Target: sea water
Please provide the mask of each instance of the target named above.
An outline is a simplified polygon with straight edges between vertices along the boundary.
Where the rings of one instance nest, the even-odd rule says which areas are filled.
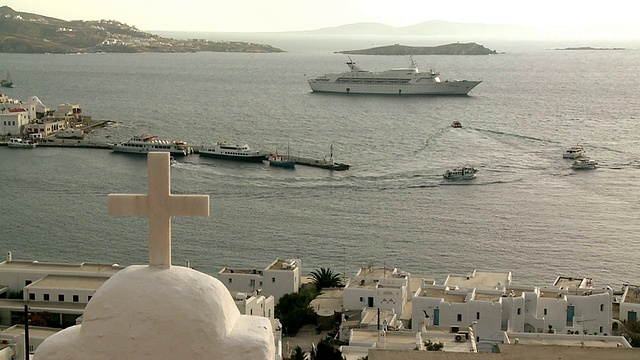
[[[513,272],[514,284],[549,285],[557,275],[591,277],[601,286],[640,281],[639,194],[640,164],[638,78],[640,59],[639,51],[561,51],[542,48],[510,51],[490,56],[414,56],[422,70],[437,69],[443,79],[483,80],[467,97],[377,96],[311,93],[306,81],[310,76],[346,70],[347,55],[334,54],[340,43],[331,51],[306,40],[284,53],[90,54],[54,55],[0,54],[1,65],[11,72],[16,88],[2,90],[15,99],[26,100],[34,94],[52,109],[61,103],[79,103],[85,116],[116,121],[115,125],[90,133],[88,141],[123,141],[141,132],[200,145],[223,140],[249,144],[252,148],[272,152],[289,149],[292,155],[328,159],[332,144],[335,160],[352,165],[345,173],[299,166],[293,171],[256,164],[245,164],[188,156],[171,167],[173,193],[211,195],[210,218],[173,218],[173,261],[214,275],[222,266],[262,268],[276,258],[301,258],[304,274],[323,266],[351,276],[364,264],[390,267],[443,281],[448,273],[464,274],[477,269]],[[24,260],[142,264],[148,261],[148,221],[142,217],[112,217],[107,215],[107,193],[146,193],[146,157],[101,150],[60,148],[11,149],[0,146],[0,251]],[[574,171],[561,152],[579,142],[600,165],[596,171]],[[408,56],[351,56],[363,69],[378,70],[409,66]],[[469,163],[480,170],[475,180],[450,182],[441,178],[444,170]],[[451,128],[451,121],[461,121],[463,129]]]

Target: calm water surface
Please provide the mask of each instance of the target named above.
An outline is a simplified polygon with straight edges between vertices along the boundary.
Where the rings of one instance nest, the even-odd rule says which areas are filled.
[[[61,103],[79,103],[86,115],[118,122],[89,136],[96,141],[121,141],[143,131],[170,139],[182,139],[198,145],[226,139],[267,151],[284,150],[289,144],[292,154],[317,158],[328,156],[331,143],[337,160],[353,165],[350,171],[335,172],[298,166],[294,171],[189,156],[172,167],[172,192],[211,195],[211,218],[173,218],[173,261],[213,274],[224,266],[262,267],[278,257],[301,257],[305,273],[322,266],[353,275],[358,267],[369,262],[443,280],[450,273],[466,273],[475,269],[513,271],[515,283],[539,285],[551,282],[558,275],[591,277],[600,285],[640,281],[639,196],[640,167],[638,77],[640,70],[640,51],[511,51],[495,56],[415,56],[418,66],[440,70],[443,78],[483,80],[467,97],[350,96],[311,93],[306,81],[309,76],[346,70],[344,55],[313,48],[308,43],[282,54],[156,54],[0,55],[1,65],[11,72],[16,88],[5,90],[11,97],[24,100],[36,94],[49,108]],[[28,151],[0,147],[0,195],[3,210],[0,216],[0,251],[25,260],[132,264],[147,262],[147,219],[107,216],[108,193],[146,193],[146,158],[102,150],[38,148]],[[564,148],[580,142],[601,165],[596,171],[574,171],[561,156]],[[352,56],[358,64],[372,71],[409,65],[407,57]],[[444,182],[441,175],[446,169],[468,163],[480,168],[477,179],[466,182]],[[463,129],[450,128],[452,120],[462,121]]]

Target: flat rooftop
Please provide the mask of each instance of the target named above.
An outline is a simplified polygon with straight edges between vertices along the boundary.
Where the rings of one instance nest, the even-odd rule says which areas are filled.
[[[465,303],[467,296],[467,294],[454,294],[448,293],[448,291],[444,289],[432,288],[426,288],[421,291],[418,295],[419,297],[440,298],[444,299],[444,301],[451,303]]]
[[[225,267],[218,273],[231,274],[249,274],[262,275],[262,270],[252,269],[247,269],[229,268]]]
[[[53,263],[33,261],[14,260],[10,262],[5,261],[0,263],[0,271],[5,270],[24,270],[48,272],[56,271],[75,272],[89,272],[108,275],[112,275],[125,267],[114,264],[101,264],[89,263],[71,264]]]
[[[631,303],[640,304],[640,286],[634,285],[628,285],[628,289],[627,294],[624,300],[624,302]]]
[[[363,318],[361,320],[361,325],[377,325],[378,321],[378,313],[377,309],[373,308],[367,308],[364,312]],[[386,319],[387,324],[391,324],[392,319],[395,315],[392,310],[388,309],[380,309],[380,316],[379,321],[381,325],[382,325]]]
[[[564,288],[566,289],[570,287],[576,287],[576,288],[580,287],[584,280],[585,284],[587,279],[588,278],[579,278],[563,276],[559,276],[556,280],[553,285],[560,288]]]
[[[621,346],[623,339],[618,336],[586,335],[547,334],[541,333],[506,333],[510,344],[516,344],[516,338],[518,345],[546,345],[567,346],[576,347],[613,348],[617,348]]]
[[[61,329],[43,327],[33,326],[29,326],[29,336],[31,337],[44,339],[59,332]],[[15,325],[0,332],[6,334],[19,335],[24,333],[24,326]]]
[[[502,294],[488,293],[475,292],[473,300],[481,301],[485,301],[498,302],[502,296]]]
[[[292,259],[278,259],[268,266],[266,270],[292,270],[296,268],[297,266],[297,262]]]
[[[49,275],[27,286],[30,289],[82,289],[96,290],[104,284],[109,279],[105,277],[83,276]]]
[[[400,275],[397,273],[397,269],[393,268],[381,267],[383,268],[374,267],[368,268],[370,267],[361,267],[355,277],[361,277],[384,278],[393,278],[402,277],[405,275]]]
[[[496,272],[480,271],[476,270],[471,275],[449,275],[445,281],[444,285],[451,287],[470,288],[486,289],[503,288],[511,283],[511,272]]]

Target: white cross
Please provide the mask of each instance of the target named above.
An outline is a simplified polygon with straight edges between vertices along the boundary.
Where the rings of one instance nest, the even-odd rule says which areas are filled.
[[[171,267],[171,216],[209,216],[209,195],[172,195],[170,184],[170,156],[168,152],[148,153],[148,194],[108,194],[108,211],[110,215],[131,216],[149,216],[149,266]]]

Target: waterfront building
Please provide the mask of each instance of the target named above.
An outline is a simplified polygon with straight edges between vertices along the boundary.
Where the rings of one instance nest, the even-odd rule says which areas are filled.
[[[75,324],[76,318],[82,314],[86,305],[101,285],[110,277],[124,267],[114,264],[95,264],[91,263],[69,264],[14,260],[10,251],[6,261],[0,263],[0,317],[2,325],[11,325],[22,316],[24,305],[28,305],[32,313],[47,313],[52,326],[66,326]]]
[[[636,322],[639,320],[638,315],[640,312],[640,285],[636,285],[624,284],[622,288],[622,293],[620,297],[619,296],[620,301],[618,305],[618,315],[617,319],[623,322]]]
[[[226,267],[221,270],[217,273],[217,278],[225,284],[229,291],[240,292],[253,293],[257,292],[266,296],[272,295],[276,303],[284,294],[298,292],[302,283],[301,266],[301,259],[276,259],[263,270],[234,268]]]
[[[397,268],[380,268],[368,266],[362,266],[358,271],[354,279],[348,282],[344,289],[344,301],[343,305],[344,309],[362,309],[366,307],[385,309],[394,309],[397,314],[402,314],[404,307],[411,298],[411,275],[407,272],[399,272]]]
[[[25,127],[29,122],[28,112],[24,109],[21,108],[0,110],[0,135],[7,136],[21,136],[23,133]]]
[[[275,325],[274,310],[275,305],[273,296],[269,296],[257,295],[249,293],[237,292],[231,292],[231,295],[234,297],[235,303],[240,313],[246,315],[261,316],[269,319],[273,326]]]
[[[554,286],[542,287],[495,286],[488,290],[486,284],[498,284],[494,281],[478,283],[486,289],[477,288],[440,285],[426,286],[416,292],[412,302],[412,329],[417,330],[424,326],[435,325],[457,327],[473,327],[480,345],[484,341],[492,343],[506,331],[517,333],[554,333],[571,334],[584,333],[600,335],[610,335],[612,328],[612,311],[613,293],[610,288],[600,289],[593,289],[590,279],[580,279],[567,282],[568,278],[559,277]]]

